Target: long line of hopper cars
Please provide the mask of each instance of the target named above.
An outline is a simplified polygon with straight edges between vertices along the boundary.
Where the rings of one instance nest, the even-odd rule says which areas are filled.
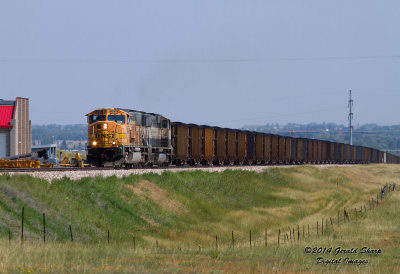
[[[285,136],[226,128],[212,127],[204,125],[187,124],[171,121],[162,115],[133,110],[116,108],[105,108],[95,110],[88,114],[88,151],[87,162],[96,166],[112,165],[117,166],[141,166],[150,165],[167,166],[171,164],[180,165],[245,165],[268,164],[335,164],[400,163],[400,157],[371,148],[306,138],[294,138]]]

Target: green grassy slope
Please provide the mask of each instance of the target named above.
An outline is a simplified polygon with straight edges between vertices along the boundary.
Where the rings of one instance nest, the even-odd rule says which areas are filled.
[[[276,229],[318,219],[321,216],[336,216],[337,210],[345,206],[352,207],[374,196],[384,184],[397,182],[400,169],[396,166],[368,166],[319,168],[307,166],[288,168],[272,168],[261,174],[242,171],[227,171],[220,173],[192,172],[134,175],[121,179],[115,177],[105,178],[86,178],[76,181],[65,179],[50,182],[25,176],[0,176],[0,235],[7,238],[9,229],[14,237],[20,237],[21,207],[25,207],[25,234],[28,239],[36,240],[42,237],[42,214],[46,213],[46,232],[48,240],[69,241],[69,224],[72,228],[75,240],[82,242],[104,242],[109,231],[113,242],[132,241],[133,237],[142,245],[153,244],[156,240],[165,245],[178,244],[196,245],[208,243],[216,234],[229,236],[232,229],[239,237],[247,235],[249,230],[253,230],[254,235],[262,233],[265,228]],[[340,176],[340,185],[337,190],[336,181]]]

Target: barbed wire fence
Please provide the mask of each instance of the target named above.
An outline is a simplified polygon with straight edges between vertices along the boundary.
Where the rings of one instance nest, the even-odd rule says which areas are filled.
[[[198,249],[198,251],[211,250],[221,251],[222,250],[237,250],[245,248],[250,248],[263,247],[267,248],[271,247],[278,248],[286,246],[315,237],[321,237],[329,235],[342,225],[352,222],[356,222],[366,217],[367,213],[377,209],[383,204],[383,200],[389,197],[396,189],[396,184],[386,184],[379,192],[368,200],[360,203],[355,207],[351,208],[345,208],[338,210],[337,216],[320,217],[320,219],[305,223],[272,229],[265,227],[260,234],[249,229],[247,237],[241,232],[235,232],[233,229],[230,234],[217,234],[207,233],[210,239],[208,244],[194,244],[191,249]],[[32,242],[42,242],[46,245],[46,216],[43,212],[41,227],[38,227],[38,223],[26,223],[25,216],[25,208],[22,206],[21,215],[21,222],[19,226],[14,219],[9,221],[13,224],[8,227],[8,239],[10,242],[19,240],[22,244]],[[153,243],[143,244],[142,249],[165,249],[157,240]],[[66,227],[70,242],[78,242],[71,223]],[[107,230],[107,235],[101,237],[104,243],[109,244],[112,236],[110,230]],[[134,236],[127,241],[132,241],[133,250],[138,247],[138,238]],[[20,230],[19,234],[13,235],[12,228],[15,232],[16,229]],[[28,231],[24,230],[26,226],[30,229]]]

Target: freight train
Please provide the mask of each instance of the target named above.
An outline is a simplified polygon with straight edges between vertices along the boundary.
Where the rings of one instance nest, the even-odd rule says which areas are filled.
[[[96,166],[112,165],[117,166],[167,166],[171,164],[181,165],[246,165],[269,164],[356,164],[379,163],[400,163],[400,157],[372,148],[364,147],[313,139],[299,138],[242,130],[172,122],[162,115],[127,109],[115,108],[104,108],[95,110],[88,114],[88,149],[87,162]]]

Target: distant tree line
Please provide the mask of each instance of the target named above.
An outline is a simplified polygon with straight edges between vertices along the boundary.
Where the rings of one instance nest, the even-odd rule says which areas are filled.
[[[51,124],[49,125],[32,125],[32,144],[52,144],[56,142],[60,144],[61,149],[67,149],[67,141],[87,141],[87,135],[88,133],[86,124],[64,125]],[[82,145],[79,143],[75,149],[81,149]]]

